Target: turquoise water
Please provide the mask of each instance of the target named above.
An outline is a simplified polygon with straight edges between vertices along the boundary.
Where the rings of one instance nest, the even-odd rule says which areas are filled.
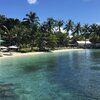
[[[49,53],[31,56],[15,57],[11,57],[3,59],[0,58],[0,100],[100,100],[100,50],[81,50],[77,51],[64,52],[56,53]]]

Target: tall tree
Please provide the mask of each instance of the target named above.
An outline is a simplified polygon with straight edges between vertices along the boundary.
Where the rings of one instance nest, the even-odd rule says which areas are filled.
[[[52,18],[48,18],[47,21],[48,32],[50,33],[54,32],[54,29],[56,25],[55,20]]]
[[[28,27],[30,31],[30,36],[31,44],[31,48],[32,50],[34,45],[35,47],[35,38],[37,31],[38,33],[39,23],[39,18],[36,14],[35,12],[28,12],[30,13],[26,14],[27,18],[22,19],[25,21],[23,23]]]
[[[30,12],[26,14],[27,18],[23,18],[25,24],[27,25],[28,23],[28,26],[32,27],[30,26],[33,24],[39,24],[39,18],[36,14],[35,12]],[[26,22],[27,23],[25,23],[25,22]]]
[[[74,22],[71,20],[69,20],[66,24],[64,28],[66,31],[69,37],[69,31],[72,31],[73,33]]]
[[[89,27],[91,28],[90,31],[91,32],[90,37],[90,41],[94,43],[100,43],[100,25],[94,24],[93,24]]]
[[[61,27],[63,26],[64,22],[63,20],[58,20],[57,19],[56,24],[58,28],[59,32],[61,32]]]
[[[2,27],[5,23],[7,19],[4,15],[0,15],[0,28],[2,28]]]
[[[89,38],[90,30],[90,26],[87,24],[85,24],[82,28],[82,33],[84,34],[84,38],[87,39]]]
[[[78,22],[75,26],[75,28],[73,34],[74,35],[75,35],[79,36],[82,30],[80,22]]]

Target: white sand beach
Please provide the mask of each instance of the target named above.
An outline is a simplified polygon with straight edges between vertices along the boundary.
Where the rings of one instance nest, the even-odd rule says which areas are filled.
[[[55,53],[56,52],[62,52],[73,51],[83,50],[85,49],[60,49],[62,50],[57,50],[51,51]]]
[[[12,54],[11,56],[9,52],[5,52],[7,53],[3,53],[2,56],[1,58],[0,56],[0,59],[4,58],[13,57],[22,56],[33,55],[46,54],[50,52],[35,52],[23,53],[16,52],[12,52]],[[51,51],[52,53],[61,52],[74,51],[81,50],[85,50],[83,49],[63,49],[61,50],[55,50]]]

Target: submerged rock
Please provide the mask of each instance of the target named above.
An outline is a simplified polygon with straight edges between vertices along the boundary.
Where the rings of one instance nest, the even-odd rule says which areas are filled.
[[[16,95],[15,90],[14,84],[10,84],[0,83],[0,100],[18,100],[18,95]]]

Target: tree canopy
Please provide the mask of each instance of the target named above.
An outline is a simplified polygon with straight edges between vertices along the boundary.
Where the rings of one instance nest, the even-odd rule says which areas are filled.
[[[83,25],[79,22],[75,24],[71,19],[66,22],[60,19],[60,20],[52,18],[47,18],[47,20],[42,23],[40,23],[39,18],[35,12],[29,12],[28,14],[27,12],[25,19],[24,17],[22,21],[18,20],[20,19],[8,18],[3,15],[0,15],[0,34],[2,39],[5,40],[4,44],[2,44],[7,46],[12,45],[16,45],[20,47],[21,48],[26,47],[31,48],[31,50],[35,47],[39,48],[39,50],[50,49],[54,49],[58,47],[65,47],[70,43],[76,43],[77,40],[81,40],[88,39],[93,43],[100,43],[100,25],[96,24],[89,25],[87,24]],[[61,29],[65,30],[63,33],[61,30]],[[74,37],[70,38],[70,36],[71,35]],[[69,34],[69,31],[71,31],[71,34]]]

